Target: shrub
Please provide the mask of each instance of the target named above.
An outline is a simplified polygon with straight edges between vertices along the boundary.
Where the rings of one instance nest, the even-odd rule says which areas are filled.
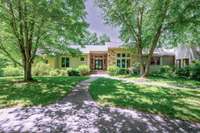
[[[125,68],[120,68],[117,74],[122,75],[130,74],[129,73],[129,69]]]
[[[176,75],[180,77],[187,78],[190,76],[190,68],[191,67],[187,66],[182,68],[177,68],[176,71]]]
[[[190,69],[190,75],[191,79],[200,80],[200,61],[196,61],[198,62],[193,62],[195,63],[191,64]]]
[[[120,68],[116,66],[109,66],[108,68],[108,72],[110,75],[114,75],[113,76],[118,74]]]
[[[159,72],[162,73],[173,73],[173,68],[167,65],[163,65],[165,66],[161,66]]]
[[[66,70],[63,69],[59,70],[59,76],[68,76],[68,71],[69,70],[65,69]]]
[[[22,68],[15,67],[11,66],[6,66],[8,67],[3,68],[3,76],[21,76],[23,74],[22,69]]]
[[[68,76],[68,74],[67,70],[59,69],[54,69],[50,71],[49,75],[52,76]]]
[[[45,76],[49,75],[49,74],[52,69],[49,65],[41,62],[37,63],[33,68],[33,75],[38,76]]]
[[[160,66],[158,70],[156,71],[154,71],[150,72],[150,76],[161,77],[165,78],[169,78],[174,77],[174,68],[168,65],[163,65],[165,66]]]
[[[68,68],[67,70],[68,76],[80,76],[80,72],[76,69],[72,68]]]
[[[170,77],[174,77],[174,68],[168,65],[163,65],[165,66],[161,66],[159,72],[160,76],[167,78]]]
[[[89,66],[85,65],[82,65],[78,67],[78,71],[79,71],[81,76],[89,75],[90,74],[90,70]]]
[[[57,69],[53,69],[55,70],[51,70],[49,73],[50,76],[59,76],[59,70]]]
[[[139,75],[140,73],[140,63],[134,63],[132,66],[132,68],[130,68],[129,73],[132,75]]]

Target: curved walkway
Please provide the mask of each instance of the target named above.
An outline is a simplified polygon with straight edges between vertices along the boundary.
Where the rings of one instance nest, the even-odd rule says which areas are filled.
[[[88,88],[91,82],[98,77],[92,77],[88,80],[84,81],[77,85],[71,94],[67,96],[61,101],[57,103],[48,106],[42,107],[16,108],[0,109],[0,132],[39,132],[43,133],[46,132],[50,132],[87,133],[109,133],[114,132],[118,133],[139,132],[177,132],[200,132],[200,124],[194,124],[184,121],[176,120],[172,120],[155,115],[139,112],[139,111],[107,107],[101,107],[96,104],[91,98],[88,92]]]

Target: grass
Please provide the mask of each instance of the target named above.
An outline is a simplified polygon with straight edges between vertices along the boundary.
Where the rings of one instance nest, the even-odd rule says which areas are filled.
[[[175,77],[170,77],[166,78],[155,76],[150,76],[144,80],[143,84],[147,84],[159,86],[174,88],[175,90],[175,88],[182,89],[182,88],[189,89],[200,89],[200,81],[193,80],[181,78]],[[142,79],[138,76],[122,75],[118,75],[120,76],[116,76],[117,78],[126,79],[130,80],[135,81],[141,80]]]
[[[19,80],[21,78],[0,78],[0,108],[8,107],[13,106],[23,106],[42,105],[46,105],[55,102],[55,101],[60,99],[67,95],[76,84],[81,81],[87,79],[86,77],[39,77],[35,78],[37,82],[26,83],[20,82],[15,82],[15,80]]]
[[[89,90],[94,100],[103,105],[108,106],[114,106],[126,108],[131,108],[139,110],[145,112],[162,115],[173,118],[176,118],[184,120],[195,121],[200,122],[200,89],[196,89],[176,88],[177,89],[165,87],[164,86],[146,85],[142,83],[124,83],[124,82],[112,79],[100,78],[93,82],[92,83]],[[160,80],[162,79],[149,79],[157,83],[162,82],[172,82],[166,79]],[[186,81],[187,85],[190,81]],[[174,87],[178,84],[174,84],[173,83]],[[184,81],[181,82],[184,83]],[[190,83],[193,84],[195,83]]]

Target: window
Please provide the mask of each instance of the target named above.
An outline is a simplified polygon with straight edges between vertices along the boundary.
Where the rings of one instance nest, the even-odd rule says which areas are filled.
[[[117,56],[118,58],[121,57],[121,54],[118,53]]]
[[[153,57],[151,61],[151,65],[160,65],[160,57]]]
[[[122,59],[122,68],[125,68],[126,66],[126,60],[124,59]]]
[[[86,58],[82,57],[81,56],[80,61],[85,61],[85,59]]]
[[[130,66],[130,54],[122,53],[123,54],[119,53],[117,55],[117,64],[115,64],[119,67],[124,68],[129,68]]]
[[[117,66],[120,67],[121,67],[121,60],[119,59],[117,59]]]
[[[62,67],[69,67],[69,58],[67,57],[62,57],[61,62]]]

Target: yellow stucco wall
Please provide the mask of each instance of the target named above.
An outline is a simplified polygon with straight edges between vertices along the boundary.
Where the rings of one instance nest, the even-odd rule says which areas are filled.
[[[162,56],[161,61],[162,62],[161,65],[168,65],[173,66],[175,64],[175,60],[174,56]]]
[[[56,57],[49,57],[47,58],[49,66],[53,68],[56,68]]]
[[[61,55],[63,56],[48,57],[47,56],[48,62],[48,64],[53,68],[62,68],[61,65],[61,61],[62,57],[68,57],[70,61],[69,66],[70,64],[70,67],[74,68],[74,67],[76,68],[81,65],[88,65],[89,67],[88,62],[88,55],[85,55],[73,57],[68,55]],[[84,61],[81,61],[81,57],[84,57]]]
[[[70,67],[75,68],[76,68],[81,65],[86,65],[90,66],[90,54],[84,54],[84,55],[73,57],[68,55],[56,56],[49,56],[47,57],[48,63],[52,68],[62,68],[61,65],[61,58],[64,57],[68,57],[70,60]],[[107,58],[107,67],[115,65],[117,65],[117,54],[120,53],[129,53],[130,55],[130,65],[131,67],[134,63],[138,62],[137,53],[135,49],[117,48],[110,48],[108,49]],[[161,59],[161,65],[174,65],[174,57],[172,56],[162,56]],[[151,66],[152,70],[158,70],[158,67],[160,66],[153,65]],[[84,61],[81,61],[81,57],[84,57]],[[145,60],[145,57],[144,58]]]

